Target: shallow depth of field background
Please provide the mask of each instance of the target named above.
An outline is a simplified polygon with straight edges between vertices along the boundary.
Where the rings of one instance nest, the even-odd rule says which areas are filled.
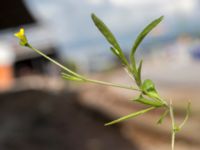
[[[60,69],[29,49],[19,46],[18,41],[13,34],[23,27],[30,42],[33,46],[41,50],[46,54],[72,69],[91,78],[110,82],[131,85],[135,83],[128,76],[119,62],[109,49],[109,45],[94,25],[90,17],[92,12],[102,19],[115,35],[127,57],[135,39],[141,30],[154,19],[164,15],[164,19],[145,39],[137,51],[137,60],[144,59],[143,73],[143,79],[149,78],[154,81],[161,95],[168,100],[172,100],[176,110],[177,123],[181,122],[185,114],[185,108],[189,100],[192,104],[192,112],[189,120],[181,132],[177,134],[176,150],[200,150],[200,136],[198,132],[200,128],[200,110],[200,33],[200,2],[196,0],[150,0],[80,0],[76,1],[72,0],[2,0],[0,7],[0,150],[7,150],[77,150],[170,150],[170,119],[166,118],[162,125],[155,125],[162,110],[153,111],[143,116],[109,127],[103,127],[104,123],[129,113],[139,110],[142,106],[131,101],[138,94],[133,91],[89,84],[81,84],[63,80],[60,76]]]

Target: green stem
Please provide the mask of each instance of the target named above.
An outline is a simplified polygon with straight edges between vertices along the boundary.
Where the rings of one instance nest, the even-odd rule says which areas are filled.
[[[172,133],[172,137],[171,146],[172,150],[174,150],[175,141],[175,137],[176,133],[174,132]]]
[[[167,107],[166,109],[163,114],[162,114],[160,118],[157,122],[157,124],[161,124],[166,116],[168,115],[169,111],[169,109]]]
[[[97,84],[99,84],[107,86],[111,86],[125,89],[133,90],[140,91],[140,90],[131,86],[128,86],[117,84],[107,82],[95,80],[89,79],[84,79],[85,81]]]
[[[189,117],[190,111],[190,103],[189,101],[187,108],[187,110],[185,118],[181,124],[180,124],[179,128],[182,129],[182,128],[185,124],[187,121]]]
[[[175,136],[176,134],[175,129],[175,125],[174,114],[172,105],[172,101],[170,101],[170,107],[169,105],[170,113],[171,121],[172,125],[172,129],[171,133],[172,131],[171,144],[171,149],[174,150],[175,140]]]
[[[72,71],[58,62],[51,58],[46,55],[39,50],[33,47],[29,44],[28,44],[25,46],[31,49],[40,55],[44,57],[48,60],[50,61],[64,70],[73,75],[80,78],[84,78],[82,76]]]
[[[110,86],[122,88],[131,90],[135,90],[140,91],[139,89],[129,86],[128,86],[117,84],[110,83],[96,80],[86,79],[82,76],[72,71],[58,62],[51,58],[46,55],[39,50],[33,47],[29,44],[26,45],[26,46],[33,50],[40,55],[44,57],[48,60],[50,61],[64,70],[71,74],[84,80],[85,81],[98,84]]]

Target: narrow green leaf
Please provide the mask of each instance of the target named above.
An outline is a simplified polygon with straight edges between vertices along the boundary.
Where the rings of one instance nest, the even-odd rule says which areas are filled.
[[[117,49],[113,47],[110,47],[111,51],[117,56],[123,65],[128,66],[129,65],[127,60],[126,59],[124,55],[121,55]]]
[[[156,108],[154,107],[149,107],[151,108],[144,109],[130,114],[115,120],[105,124],[105,126],[107,126],[115,124],[128,119],[133,118],[135,117],[143,114]]]
[[[111,48],[110,48],[113,53],[120,59],[123,64],[123,65],[127,66],[129,65],[127,60],[126,59],[126,58],[121,49],[120,46],[117,41],[113,34],[109,29],[104,23],[103,21],[98,18],[95,14],[92,14],[91,16],[93,21],[96,26],[106,39],[112,46]]]
[[[141,77],[141,73],[143,61],[142,59],[139,64],[138,71],[137,70],[138,74],[138,80],[140,81],[138,81],[141,85],[141,80],[142,82]]]
[[[157,122],[157,124],[162,124],[162,123],[164,119],[168,114],[169,113],[169,109],[166,109],[163,114],[162,114]]]
[[[120,57],[120,53],[119,52],[116,48],[112,47],[110,47],[111,50],[116,56]]]
[[[104,23],[104,22],[99,19],[95,14],[92,14],[91,16],[94,23],[99,30],[104,36],[109,43],[121,54],[121,52],[122,54],[121,49],[116,39],[112,33],[109,29]]]
[[[132,100],[146,105],[157,107],[159,107],[163,106],[163,103],[162,102],[157,100],[149,99],[146,98],[141,95],[138,97],[139,98]]]
[[[157,19],[156,19],[153,21],[143,29],[143,31],[137,36],[136,41],[135,41],[131,51],[130,58],[131,62],[135,61],[134,60],[134,55],[136,50],[142,41],[149,32],[153,29],[162,21],[163,17],[162,15],[161,17],[160,17]]]

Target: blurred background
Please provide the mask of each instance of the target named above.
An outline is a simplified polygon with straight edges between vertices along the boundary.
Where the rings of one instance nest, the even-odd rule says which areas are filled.
[[[135,84],[127,75],[117,59],[109,50],[109,45],[96,28],[91,20],[90,16],[93,12],[104,21],[117,38],[127,58],[134,41],[141,30],[154,19],[164,15],[164,19],[144,40],[137,52],[137,58],[144,60],[143,79],[150,78],[155,82],[159,91],[166,100],[173,100],[177,121],[181,122],[185,114],[185,110],[188,100],[192,102],[192,111],[190,119],[181,132],[177,134],[176,150],[200,150],[200,135],[198,131],[200,127],[200,104],[200,25],[199,16],[200,2],[196,0],[139,0],[84,0],[80,1],[68,0],[2,0],[0,7],[0,150],[28,150],[67,150],[108,150],[112,149],[119,150],[170,150],[170,119],[166,118],[165,122],[161,125],[155,125],[162,110],[153,111],[143,116],[109,127],[103,127],[104,123],[126,114],[139,110],[142,106],[129,101],[138,94],[134,92],[115,88],[86,84],[80,84],[64,81],[60,76],[60,69],[32,51],[19,45],[17,39],[12,35],[22,27],[25,28],[27,37],[32,45],[41,50],[47,55],[57,60],[68,67],[78,72],[94,79],[130,85]]]

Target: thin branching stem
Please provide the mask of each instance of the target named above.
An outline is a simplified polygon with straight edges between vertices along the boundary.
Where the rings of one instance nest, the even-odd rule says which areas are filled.
[[[69,69],[63,65],[51,58],[46,55],[39,50],[33,47],[29,44],[25,45],[37,53],[44,57],[48,60],[50,61],[64,70],[73,75],[80,78],[82,78],[84,77],[80,75]]]
[[[183,126],[184,126],[188,119],[190,114],[190,104],[191,106],[190,102],[188,103],[187,112],[185,118],[181,124],[180,123],[179,127],[181,130]]]
[[[132,90],[140,91],[140,90],[131,86],[128,86],[117,84],[107,82],[95,80],[85,78],[82,76],[72,71],[58,62],[51,58],[46,55],[39,50],[33,47],[29,44],[26,46],[30,48],[47,59],[53,63],[69,73],[84,80],[85,81],[92,83],[101,84],[101,85],[110,86],[121,88]]]
[[[124,85],[111,83],[102,81],[89,79],[85,79],[85,81],[92,83],[103,85],[107,86],[111,86],[125,89],[131,90],[140,91],[140,90],[132,86],[128,86]]]

